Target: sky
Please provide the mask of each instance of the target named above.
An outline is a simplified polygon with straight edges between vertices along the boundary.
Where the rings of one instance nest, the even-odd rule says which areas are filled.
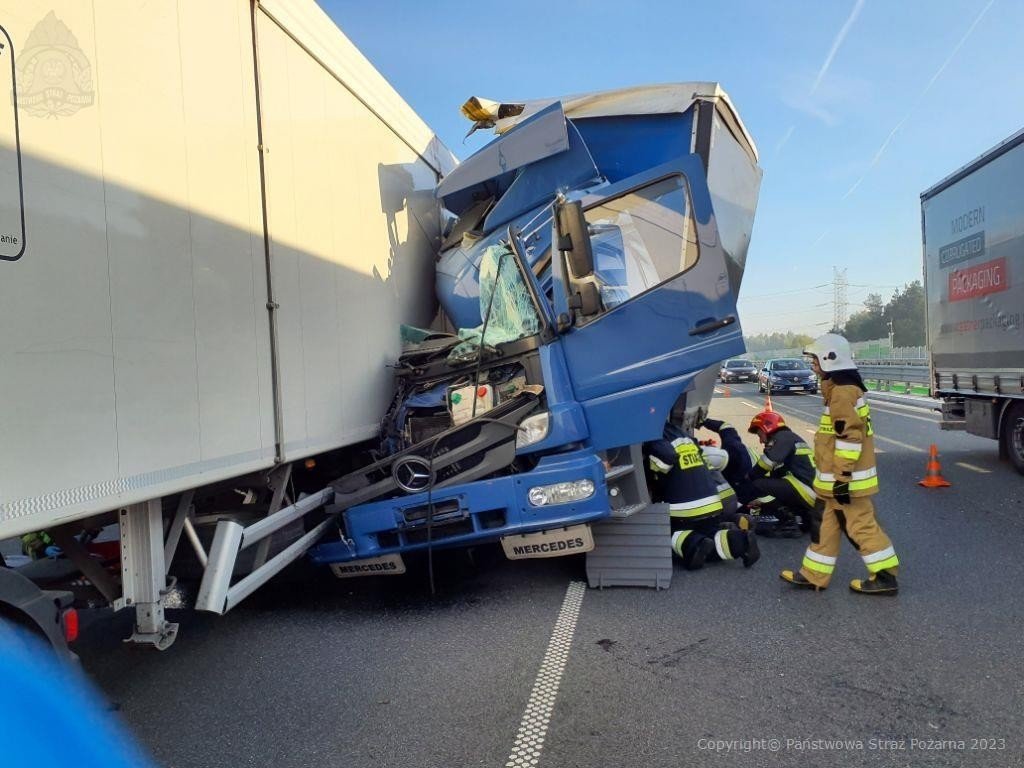
[[[729,94],[757,144],[764,175],[740,301],[740,317],[747,334],[780,331],[823,333],[833,325],[833,268],[846,269],[849,313],[859,310],[868,292],[889,297],[896,288],[921,277],[920,193],[1024,126],[1024,2],[1017,0],[775,0],[771,2],[635,0],[631,3],[579,0],[498,2],[317,0],[341,29],[458,157],[466,157],[493,137],[483,131],[463,142],[469,124],[458,109],[470,95],[512,101],[663,82],[718,81]]]

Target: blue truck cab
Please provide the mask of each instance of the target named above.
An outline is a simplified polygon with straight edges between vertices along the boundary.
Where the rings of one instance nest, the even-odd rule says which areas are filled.
[[[506,105],[473,98],[462,109],[478,128],[494,128],[499,136],[442,179],[434,194],[455,223],[441,247],[436,268],[436,293],[448,332],[403,329],[409,342],[396,367],[396,397],[383,422],[379,459],[333,484],[339,531],[310,550],[314,562],[333,564],[339,576],[400,571],[402,553],[434,546],[464,546],[502,539],[509,557],[568,555],[587,548],[586,524],[607,517],[622,497],[615,490],[617,455],[659,435],[669,414],[685,420],[707,410],[719,361],[745,351],[736,307],[761,179],[755,145],[725,93],[716,83],[683,83]]]

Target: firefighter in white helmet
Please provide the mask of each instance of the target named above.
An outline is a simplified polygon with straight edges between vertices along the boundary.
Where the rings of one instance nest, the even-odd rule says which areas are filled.
[[[812,366],[821,379],[821,389],[825,406],[814,441],[816,472],[813,487],[818,496],[826,502],[822,518],[812,517],[811,540],[799,571],[783,570],[780,577],[795,586],[822,589],[828,585],[839,553],[841,533],[845,533],[858,549],[870,576],[866,579],[854,579],[849,585],[853,591],[868,594],[888,595],[897,593],[897,573],[899,561],[890,539],[878,524],[870,497],[878,491],[870,409],[863,396],[866,389],[854,362],[849,342],[841,336],[830,333],[817,338],[803,352],[812,358]]]

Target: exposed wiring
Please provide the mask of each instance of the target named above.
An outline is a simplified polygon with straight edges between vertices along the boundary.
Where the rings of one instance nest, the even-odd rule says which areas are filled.
[[[436,449],[446,434],[442,433],[433,439],[428,456],[428,462],[429,482],[427,488],[426,547],[428,563],[428,577],[431,596],[436,595],[433,564],[433,544],[432,533],[434,514],[433,491],[436,480],[433,463],[435,458]],[[519,431],[523,429],[521,426],[503,421],[499,419],[487,417],[481,417],[475,420],[479,423],[488,422],[503,425],[514,431]]]

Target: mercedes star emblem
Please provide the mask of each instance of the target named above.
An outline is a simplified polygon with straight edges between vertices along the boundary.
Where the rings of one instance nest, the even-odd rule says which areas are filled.
[[[425,490],[433,480],[430,464],[424,459],[418,456],[413,455],[402,458],[395,462],[392,469],[392,475],[397,485],[403,490],[409,493],[417,493]]]

